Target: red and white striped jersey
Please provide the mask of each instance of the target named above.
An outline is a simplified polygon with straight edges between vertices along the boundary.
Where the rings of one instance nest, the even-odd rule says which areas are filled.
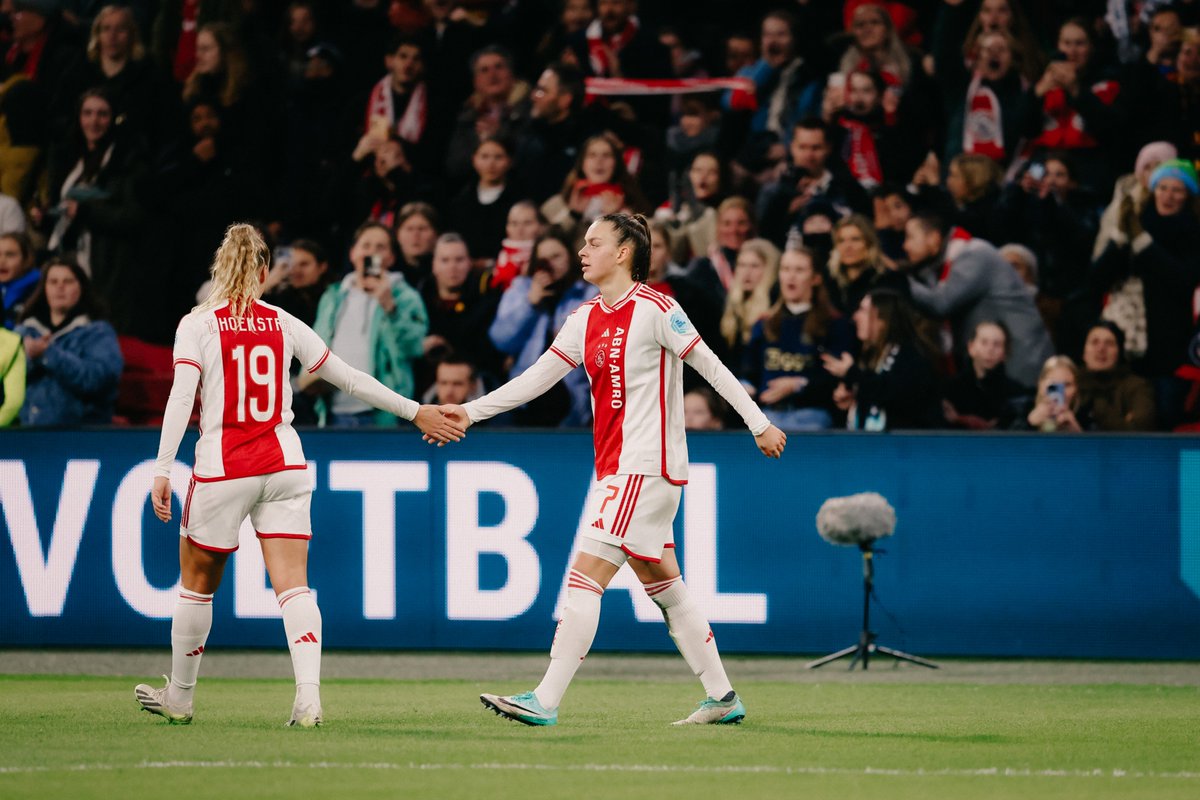
[[[597,479],[616,474],[660,475],[675,484],[686,484],[688,461],[683,412],[682,359],[702,340],[680,306],[671,298],[637,282],[611,307],[599,296],[581,305],[567,320],[550,349],[572,367],[583,364],[591,383],[594,422],[595,468]]]
[[[200,436],[196,448],[194,478],[198,481],[211,481],[260,475],[290,469],[305,469],[306,463],[299,438],[291,423],[293,418],[289,366],[294,357],[311,373],[318,369],[330,354],[327,346],[311,328],[278,307],[257,300],[243,317],[233,317],[227,302],[215,308],[185,315],[178,326],[174,348],[174,365],[186,364],[200,370]]]

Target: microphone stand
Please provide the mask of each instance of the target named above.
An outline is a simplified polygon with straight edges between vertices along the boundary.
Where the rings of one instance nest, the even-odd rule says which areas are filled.
[[[805,669],[815,669],[845,656],[854,654],[847,670],[853,670],[856,664],[861,661],[864,672],[868,669],[871,654],[879,652],[897,659],[911,662],[932,669],[940,668],[935,663],[911,654],[881,645],[875,643],[877,633],[870,630],[869,618],[870,600],[873,593],[874,568],[873,564],[874,550],[872,541],[863,541],[859,545],[863,561],[863,606],[862,627],[858,643],[805,664]]]

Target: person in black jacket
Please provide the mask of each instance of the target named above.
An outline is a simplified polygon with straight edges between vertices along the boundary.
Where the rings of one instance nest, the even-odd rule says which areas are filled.
[[[779,245],[783,244],[789,229],[813,200],[823,199],[833,206],[839,214],[868,213],[871,204],[866,192],[846,169],[839,158],[830,158],[833,151],[832,137],[828,126],[817,117],[799,121],[793,131],[789,149],[791,161],[789,169],[775,182],[764,187],[757,201],[757,215],[761,234]]]
[[[513,185],[511,171],[513,146],[509,140],[499,137],[486,137],[475,147],[472,164],[477,180],[464,188],[451,202],[449,207],[450,227],[461,235],[466,242],[473,262],[478,266],[495,258],[505,237],[507,217],[510,209],[521,196]]]
[[[1010,428],[1028,399],[1026,390],[1006,375],[1004,364],[1009,345],[1007,329],[997,321],[984,320],[975,326],[967,346],[968,360],[955,376],[948,381],[943,396],[943,410],[947,423],[952,427],[974,430],[1005,429]]]
[[[147,57],[132,9],[126,6],[106,5],[99,11],[91,27],[91,35],[87,45],[86,86],[104,88],[112,101],[115,115],[123,119],[123,126],[145,144],[151,157],[155,158],[174,142],[180,132],[183,110],[165,71],[159,68]]]
[[[440,236],[435,244],[431,275],[418,289],[426,308],[429,321],[428,333],[424,342],[424,361],[417,364],[417,392],[418,396],[432,382],[437,362],[450,351],[467,357],[483,372],[494,375],[498,373],[502,359],[487,333],[494,320],[502,293],[491,289],[489,271],[473,269],[464,238],[455,233],[447,233]]]
[[[1153,382],[1161,427],[1171,428],[1178,420],[1187,387],[1173,373],[1185,361],[1194,323],[1194,295],[1200,287],[1200,264],[1195,256],[1200,250],[1200,224],[1193,209],[1196,196],[1200,193],[1200,180],[1191,162],[1174,158],[1161,164],[1150,176],[1152,199],[1139,213],[1131,198],[1123,204],[1117,233],[1091,268],[1096,295],[1116,288],[1132,277],[1141,279],[1144,307],[1140,320],[1131,321],[1132,329],[1124,332],[1139,334],[1144,324],[1145,355],[1133,363],[1134,370]]]
[[[145,190],[146,174],[140,152],[118,134],[111,102],[104,90],[92,89],[82,95],[70,142],[54,154],[48,170],[48,198],[31,216],[42,222],[49,235],[48,249],[56,254],[73,253],[80,266],[90,275],[97,293],[109,304],[113,326],[121,333],[129,332],[141,310],[137,301],[144,282],[138,280],[143,226],[146,217]]]
[[[864,346],[858,361],[849,353],[823,355],[824,366],[829,373],[842,381],[833,394],[834,402],[848,413],[847,428],[874,431],[938,427],[943,424],[932,346],[925,342],[917,331],[912,310],[902,294],[888,289],[874,289],[864,298],[854,317],[857,336]]]

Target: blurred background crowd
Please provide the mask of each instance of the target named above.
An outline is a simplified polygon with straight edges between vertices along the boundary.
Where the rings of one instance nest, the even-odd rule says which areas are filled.
[[[528,369],[594,288],[581,280],[576,252],[590,221],[610,211],[642,212],[653,222],[652,286],[674,297],[771,418],[785,430],[954,428],[1060,431],[1193,430],[1200,416],[1200,0],[689,0],[160,0],[0,0],[0,328],[1,425],[155,424],[171,381],[170,347],[176,322],[206,293],[207,268],[228,224],[252,220],[274,251],[265,297],[311,325],[344,359],[404,394],[431,402],[463,402]],[[591,420],[588,381],[579,369],[551,392],[490,426],[587,427]],[[397,424],[327,386],[295,376],[297,423],[341,426]],[[691,373],[685,403],[689,428],[720,429],[728,420],[722,402]]]

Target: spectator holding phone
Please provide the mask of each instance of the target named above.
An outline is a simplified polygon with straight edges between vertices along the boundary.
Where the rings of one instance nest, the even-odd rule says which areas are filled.
[[[1093,429],[1090,413],[1083,407],[1078,390],[1078,368],[1068,356],[1055,355],[1046,360],[1038,379],[1035,403],[1025,419],[1028,429],[1049,432],[1063,431],[1076,433]]]
[[[395,260],[391,230],[379,223],[367,222],[355,232],[349,259],[354,270],[340,282],[329,287],[321,297],[313,330],[352,367],[371,375],[393,391],[410,397],[414,395],[412,360],[422,355],[422,343],[428,328],[428,318],[420,296],[407,283],[401,273],[389,271]],[[396,426],[396,416],[377,411],[339,390],[317,403],[318,415],[323,424],[343,427]],[[330,387],[316,382],[304,388],[319,394]]]
[[[596,295],[597,289],[583,280],[576,254],[559,232],[550,232],[537,239],[525,274],[516,277],[503,295],[489,331],[490,340],[501,352],[515,359],[509,376],[515,378],[531,367],[544,352],[568,318],[578,306]],[[591,422],[590,391],[587,377],[581,367],[569,372],[563,383],[570,396],[570,406],[565,417],[545,420],[542,424],[561,424],[565,426],[586,426]]]
[[[267,301],[279,306],[309,326],[315,323],[319,303],[329,283],[328,269],[329,263],[323,247],[317,242],[307,239],[297,239],[287,248],[276,248],[273,267],[268,275],[268,283],[275,279],[275,288],[266,297]]]

